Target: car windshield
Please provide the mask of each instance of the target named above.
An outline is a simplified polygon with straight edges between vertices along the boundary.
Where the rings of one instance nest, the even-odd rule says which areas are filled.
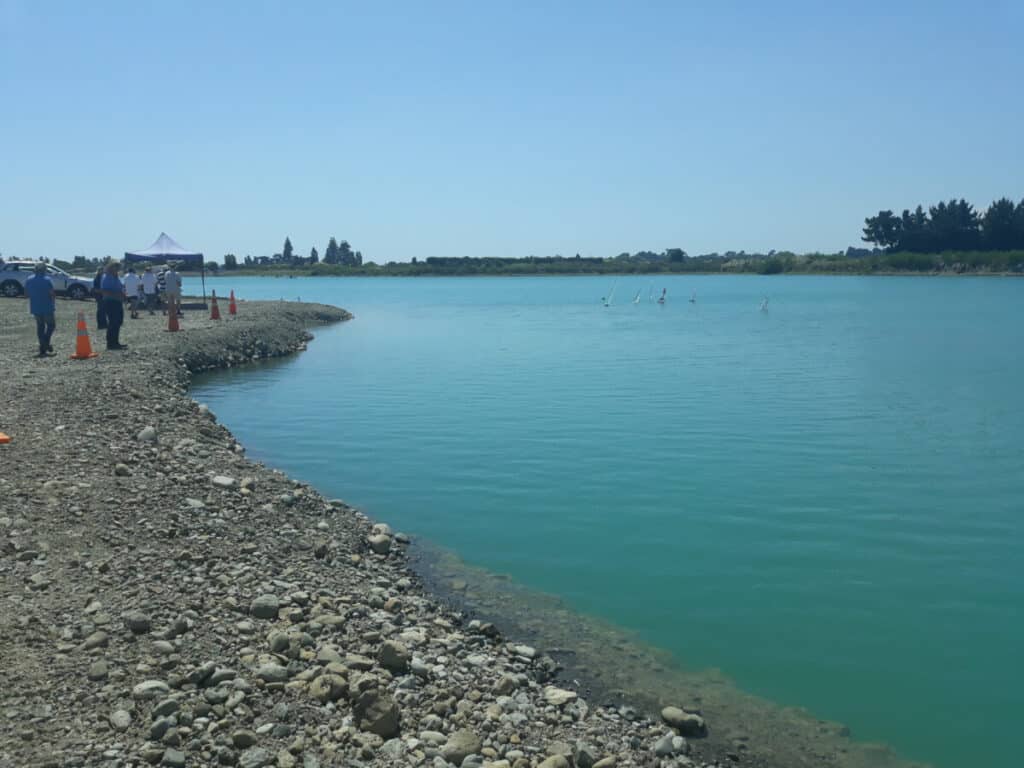
[[[51,273],[63,276],[68,276],[68,273],[61,269],[52,265],[48,265],[47,270]]]

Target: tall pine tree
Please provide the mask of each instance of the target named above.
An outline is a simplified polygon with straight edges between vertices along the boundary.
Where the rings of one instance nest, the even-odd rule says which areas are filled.
[[[354,254],[348,241],[343,240],[339,245],[338,254],[339,262],[345,266],[355,266],[355,261]]]
[[[282,252],[283,261],[287,263],[291,263],[293,259],[293,247],[291,243],[290,238],[286,236]]]
[[[339,260],[339,251],[336,239],[332,236],[329,241],[323,259],[324,263],[331,264],[336,264]]]
[[[317,250],[314,245],[311,249],[309,257],[310,264],[315,264],[319,262],[319,256]]]

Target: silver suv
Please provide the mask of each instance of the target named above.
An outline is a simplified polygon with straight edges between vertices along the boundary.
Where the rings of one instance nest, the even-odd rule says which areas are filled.
[[[24,293],[24,283],[33,275],[37,262],[25,260],[15,260],[0,263],[0,295],[7,297],[18,297]],[[50,264],[46,264],[47,273],[53,284],[56,293],[77,300],[89,298],[92,290],[92,278],[74,276],[57,267]]]

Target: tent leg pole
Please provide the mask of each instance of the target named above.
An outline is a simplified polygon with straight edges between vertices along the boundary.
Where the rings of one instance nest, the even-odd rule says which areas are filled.
[[[203,264],[201,272],[202,285],[204,305],[207,303],[206,297],[205,282],[205,264]]]

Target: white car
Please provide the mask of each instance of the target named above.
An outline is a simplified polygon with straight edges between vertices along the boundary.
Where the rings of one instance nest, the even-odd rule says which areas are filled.
[[[7,297],[18,297],[24,293],[24,284],[34,273],[37,262],[25,260],[15,260],[0,263],[0,295]],[[79,300],[88,298],[92,291],[93,282],[92,278],[74,276],[57,267],[46,263],[47,274],[50,278],[56,293],[74,299]]]

